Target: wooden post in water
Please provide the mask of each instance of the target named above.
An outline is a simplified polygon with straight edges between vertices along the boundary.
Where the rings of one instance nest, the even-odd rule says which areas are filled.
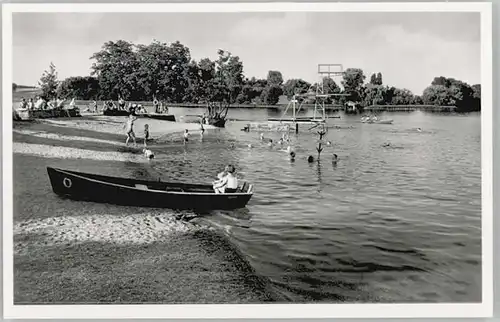
[[[299,130],[299,126],[297,122],[295,125],[295,133],[298,134]]]

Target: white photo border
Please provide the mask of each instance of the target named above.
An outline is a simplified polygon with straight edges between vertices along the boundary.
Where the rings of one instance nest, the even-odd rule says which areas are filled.
[[[3,170],[3,299],[4,319],[27,318],[31,319],[44,318],[111,318],[115,319],[130,318],[285,318],[368,318],[489,317],[493,315],[493,126],[492,17],[492,4],[484,2],[454,2],[410,2],[406,3],[156,3],[122,3],[102,4],[98,3],[2,4],[2,36],[3,104],[2,162]],[[298,12],[312,11],[333,12],[478,12],[481,16],[481,146],[482,182],[482,303],[438,304],[258,304],[236,305],[231,304],[213,305],[13,305],[13,185],[12,116],[10,107],[12,103],[12,14],[16,12],[281,12],[279,11]]]

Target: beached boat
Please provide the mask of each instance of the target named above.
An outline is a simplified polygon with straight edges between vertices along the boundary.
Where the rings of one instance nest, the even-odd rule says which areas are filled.
[[[17,109],[13,109],[14,120],[21,121],[30,121],[34,119],[33,113],[30,109],[24,108],[19,108]]]
[[[175,115],[171,114],[152,113],[148,113],[144,114],[137,114],[148,118],[166,121],[176,122],[176,120]]]
[[[206,211],[211,210],[227,210],[244,208],[253,195],[253,186],[245,181],[235,193],[216,194],[211,185],[178,183],[155,181],[149,181],[92,174],[47,167],[48,173],[53,191],[57,194],[71,199],[121,205],[177,209],[189,209]]]
[[[361,122],[363,123],[374,124],[392,124],[394,120],[390,119],[380,120],[377,118],[375,117],[365,116],[361,118]]]
[[[301,117],[289,118],[285,118],[281,117],[283,118],[268,118],[268,122],[271,123],[287,123],[312,124],[325,123],[327,119],[322,119],[310,117]]]
[[[126,110],[112,109],[104,109],[103,111],[103,115],[108,116],[126,116],[130,115],[131,112]]]

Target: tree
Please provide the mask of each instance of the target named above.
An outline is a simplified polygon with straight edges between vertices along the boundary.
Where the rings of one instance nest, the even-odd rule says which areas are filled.
[[[432,85],[428,87],[423,91],[422,99],[425,104],[429,105],[448,106],[454,105],[455,103],[450,94],[449,88],[443,85]]]
[[[57,97],[74,97],[78,99],[87,100],[96,99],[98,96],[100,91],[99,82],[97,78],[89,76],[83,77],[70,77],[66,79],[60,83],[57,89]]]
[[[473,97],[477,99],[481,99],[481,86],[480,84],[476,84],[472,86],[473,92]]]
[[[478,88],[476,85],[476,90],[466,83],[452,78],[447,78],[443,76],[435,77],[430,86],[425,89],[422,98],[426,104],[452,106],[456,106],[458,112],[463,112],[480,111],[480,99],[476,97]]]
[[[359,102],[363,100],[362,94],[364,91],[363,85],[366,77],[364,74],[362,69],[356,68],[348,68],[343,75],[343,79],[341,82],[344,88],[344,92],[349,95],[348,100],[355,102]]]
[[[45,100],[50,100],[56,97],[57,93],[56,94],[58,84],[57,77],[57,72],[54,64],[51,62],[48,70],[45,70],[41,77],[39,81],[39,85],[41,88],[41,95]]]
[[[243,83],[243,65],[238,56],[233,56],[230,52],[220,49],[218,51],[219,57],[215,63],[216,69],[215,76],[209,85],[211,93],[211,101],[215,101],[227,104],[235,103],[237,98],[242,91]]]
[[[283,83],[283,78],[281,72],[277,71],[270,71],[268,72],[267,81],[270,86],[281,86]]]
[[[311,86],[311,84],[301,79],[289,79],[283,86],[283,90],[288,99],[290,99],[296,94],[302,94],[307,93],[307,92]]]
[[[133,44],[123,40],[119,40],[115,42],[109,41],[104,44],[99,52],[93,54],[91,58],[96,61],[92,66],[92,75],[97,77],[101,90],[101,97],[107,99],[116,99],[120,96],[125,99],[137,99],[138,94],[144,89],[139,87],[137,83],[146,75],[137,74],[136,72],[140,64],[148,64],[145,60],[140,61],[135,53]]]
[[[376,85],[383,85],[382,79],[382,75],[379,71],[379,73],[374,73],[371,75],[369,84]]]
[[[277,85],[272,85],[265,88],[261,95],[262,99],[262,101],[266,104],[270,105],[274,105],[278,103],[279,102],[279,98],[282,94],[283,96],[283,91],[281,87]]]

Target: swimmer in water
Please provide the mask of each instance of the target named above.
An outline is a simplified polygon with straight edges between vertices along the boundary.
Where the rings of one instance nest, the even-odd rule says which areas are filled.
[[[260,133],[260,140],[262,140],[263,142],[264,138],[264,134],[262,133]]]
[[[272,147],[273,146],[273,142],[272,139],[269,139],[269,141],[267,145],[269,146],[267,147]]]
[[[338,158],[337,154],[333,154],[332,163],[337,164]]]
[[[184,139],[184,143],[185,145],[188,141],[189,134],[188,129],[185,129],[184,137],[183,141]]]
[[[143,152],[146,158],[151,159],[155,158],[154,157],[154,153],[150,150],[146,148],[145,149],[144,147]]]
[[[289,154],[290,160],[293,161],[295,160],[295,156],[296,156],[295,152],[291,151]]]
[[[331,141],[327,141],[326,144],[327,146],[331,146],[332,145]]]
[[[253,145],[252,144],[248,144],[248,148],[253,148]]]
[[[314,162],[314,157],[310,155],[310,157],[309,155],[307,161],[310,163]]]
[[[422,132],[422,129],[421,128],[417,128],[418,133],[419,132]]]
[[[283,145],[284,142],[283,138],[280,138],[278,142],[279,145]]]

